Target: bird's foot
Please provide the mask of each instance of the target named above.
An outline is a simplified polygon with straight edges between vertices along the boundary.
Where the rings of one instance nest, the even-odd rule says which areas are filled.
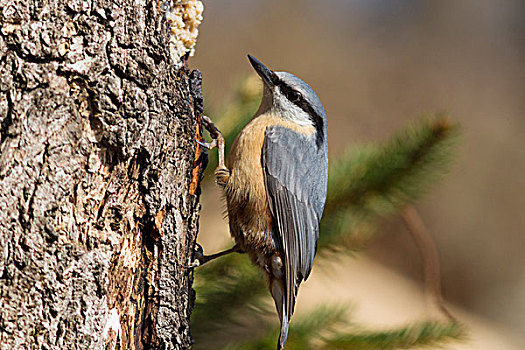
[[[186,267],[190,269],[201,266],[206,263],[217,258],[228,254],[235,253],[244,253],[244,251],[237,245],[229,249],[215,254],[209,255],[204,255],[202,247],[200,244],[196,243],[194,254],[194,260],[189,263]]]
[[[217,145],[217,141],[215,140],[209,143],[198,140],[195,140],[195,142],[208,150],[210,150],[216,147]]]
[[[191,256],[187,264],[185,268],[192,269],[201,265],[201,260],[204,256],[202,247],[199,243],[195,243],[193,258],[193,261]]]
[[[200,144],[209,149],[216,147],[218,147],[218,163],[219,167],[225,167],[225,142],[223,136],[219,130],[208,116],[202,115],[202,123],[204,127],[210,134],[213,140],[211,143],[206,143],[202,144],[200,141],[196,141]]]

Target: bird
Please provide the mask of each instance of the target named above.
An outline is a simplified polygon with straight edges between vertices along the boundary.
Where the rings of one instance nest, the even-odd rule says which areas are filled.
[[[253,264],[259,267],[266,275],[269,287],[281,324],[277,349],[283,349],[286,343],[290,321],[294,311],[299,286],[311,273],[319,236],[319,226],[326,200],[328,175],[327,119],[325,110],[315,91],[305,82],[291,73],[271,70],[253,56],[248,55],[248,59],[263,83],[263,91],[260,106],[252,118],[237,136],[231,147],[226,166],[224,154],[224,139],[209,117],[204,116],[203,123],[214,140],[208,144],[198,142],[209,148],[219,147],[219,163],[215,173],[216,183],[222,188],[225,195],[230,232],[236,243],[234,247],[223,252],[207,256],[202,254],[202,247],[195,265],[200,265],[217,257],[234,252],[246,253]]]

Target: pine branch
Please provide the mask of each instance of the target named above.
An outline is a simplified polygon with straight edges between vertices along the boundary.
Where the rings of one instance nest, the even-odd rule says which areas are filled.
[[[437,249],[431,236],[417,210],[414,206],[408,206],[402,210],[401,215],[409,232],[415,243],[421,255],[423,261],[425,288],[441,312],[452,322],[457,321],[445,304],[442,293],[440,271],[439,258]]]
[[[395,330],[380,332],[363,332],[351,334],[340,334],[324,340],[325,344],[322,348],[327,350],[332,349],[370,350],[401,349],[406,349],[419,348],[423,346],[428,346],[439,347],[449,341],[456,340],[462,340],[466,337],[464,328],[460,325],[456,323],[443,324],[435,322],[425,322]]]
[[[321,230],[319,247],[338,245],[349,237],[354,237],[351,242],[367,241],[379,216],[390,214],[398,211],[404,206],[417,200],[438,180],[445,174],[451,161],[458,127],[450,122],[445,116],[439,116],[434,119],[428,119],[401,132],[388,142],[378,146],[373,145],[354,147],[332,163],[329,172],[329,180],[328,195]],[[365,236],[360,236],[360,232],[355,232],[349,236],[348,233],[358,230],[365,231]]]
[[[334,328],[344,323],[347,311],[345,307],[331,306],[324,306],[318,308],[299,318],[293,321],[293,325],[290,329],[286,346],[286,350],[313,350],[318,348],[321,335],[334,331]],[[279,326],[275,323],[268,323],[265,332],[258,337],[253,336],[248,340],[231,344],[224,349],[233,350],[250,350],[274,348],[279,334]]]
[[[446,117],[440,116],[433,120],[428,120],[412,126],[396,135],[391,141],[379,146],[360,146],[341,156],[330,168],[329,187],[326,209],[330,211],[339,207],[357,206],[376,212],[390,211],[394,208],[421,197],[431,184],[441,177],[447,169],[453,154],[450,147],[453,143],[457,128]]]
[[[466,339],[465,329],[460,324],[452,323],[425,322],[403,327],[399,329],[384,331],[337,331],[336,328],[349,327],[345,320],[347,312],[345,308],[324,306],[314,310],[294,321],[294,326],[290,328],[287,344],[287,350],[341,349],[364,350],[405,349],[420,348],[426,346],[440,347],[448,342]],[[234,339],[222,348],[230,350],[261,350],[275,347],[280,328],[274,323],[267,323],[265,332],[261,333],[253,329],[245,329],[250,335],[246,340],[240,341]],[[351,329],[356,329],[356,325],[351,325]]]

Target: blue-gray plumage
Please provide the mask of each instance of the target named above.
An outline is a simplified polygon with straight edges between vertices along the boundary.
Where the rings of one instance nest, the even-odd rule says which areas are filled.
[[[219,145],[219,166],[215,172],[217,182],[224,190],[227,202],[230,231],[237,244],[230,250],[210,256],[201,256],[195,266],[216,257],[232,252],[246,252],[254,264],[264,270],[268,278],[269,287],[281,321],[281,330],[277,349],[283,349],[286,342],[289,322],[293,314],[298,288],[302,281],[307,279],[312,269],[319,233],[319,224],[324,208],[327,190],[327,126],[325,110],[315,92],[304,82],[292,74],[284,72],[273,72],[252,56],[248,56],[254,68],[262,79],[264,88],[260,107],[252,119],[239,134],[231,147],[227,167],[223,161],[223,142],[218,131],[207,117],[204,118],[205,125],[216,137],[211,146]]]
[[[285,342],[287,325],[294,311],[295,301],[298,287],[302,281],[307,279],[311,271],[316,250],[319,231],[319,222],[321,218],[326,198],[327,178],[327,155],[325,145],[320,148],[312,144],[312,136],[305,136],[281,126],[274,126],[267,129],[264,143],[262,164],[265,172],[265,179],[270,207],[274,224],[273,234],[283,261],[284,271],[284,300],[275,300],[279,312],[284,326],[282,333]]]

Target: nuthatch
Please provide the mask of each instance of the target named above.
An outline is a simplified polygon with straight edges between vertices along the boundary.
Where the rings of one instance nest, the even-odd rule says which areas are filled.
[[[228,168],[224,162],[224,141],[209,118],[204,118],[204,123],[214,140],[209,146],[219,146],[219,165],[215,172],[216,181],[224,190],[226,196],[230,231],[237,244],[233,248],[217,254],[197,257],[197,265],[232,252],[246,252],[254,265],[260,267],[267,275],[270,289],[281,323],[281,329],[277,349],[283,349],[287,338],[289,323],[293,313],[298,289],[302,281],[307,279],[311,271],[319,237],[319,224],[326,201],[328,168],[327,151],[327,123],[325,110],[313,89],[300,79],[288,72],[274,72],[248,54],[251,64],[262,79],[264,87],[261,104],[251,121],[242,130],[232,145],[228,160]]]

